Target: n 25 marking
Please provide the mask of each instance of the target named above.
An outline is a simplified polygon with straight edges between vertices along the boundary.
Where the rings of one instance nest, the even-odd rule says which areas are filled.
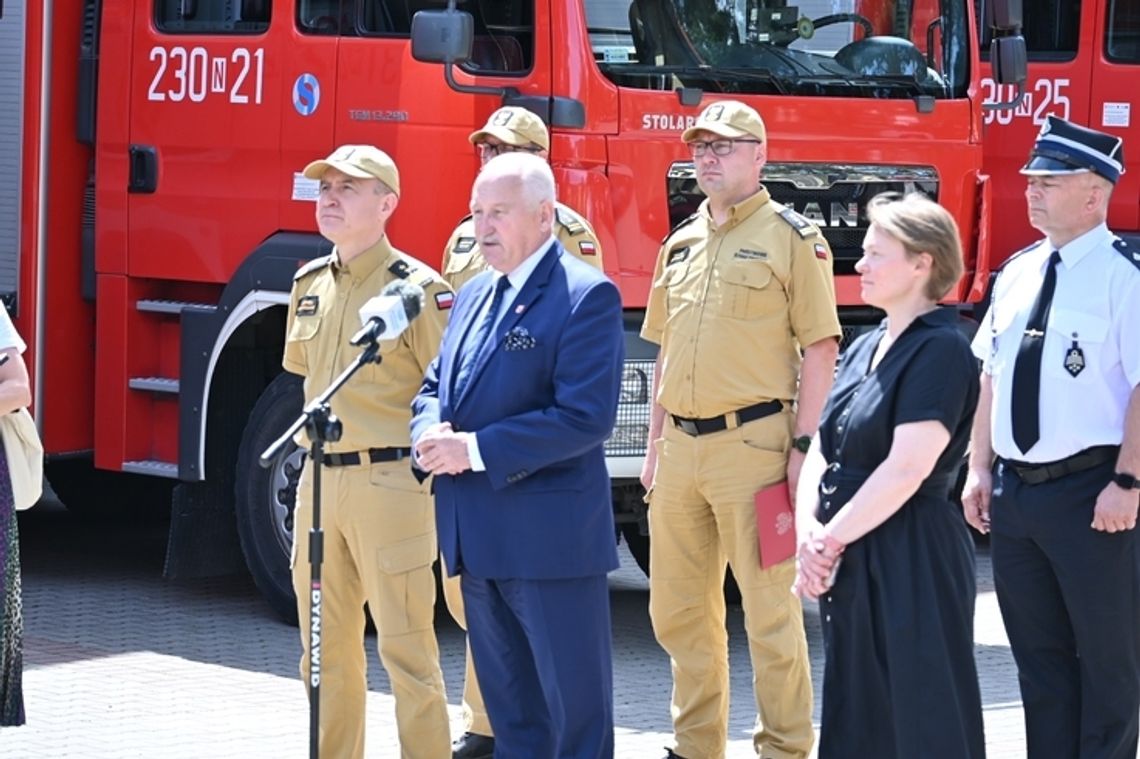
[[[1016,107],[996,111],[990,110],[984,111],[984,123],[1004,125],[1012,123],[1014,117],[1031,118],[1034,125],[1041,125],[1051,113],[1066,119],[1070,117],[1071,101],[1065,92],[1071,81],[1065,77],[1057,79],[1038,79]],[[1017,93],[1014,85],[998,85],[989,77],[982,79],[984,102],[989,103],[1009,100]]]
[[[203,102],[209,93],[219,93],[228,96],[228,102],[235,104],[261,104],[264,80],[264,49],[235,48],[229,55],[212,56],[204,47],[187,48],[179,46],[168,48],[157,46],[150,49],[149,60],[156,66],[148,91],[146,99],[157,102],[181,102],[188,99],[196,103]],[[163,80],[169,69],[174,81],[172,85],[163,86]],[[232,71],[234,75],[231,80],[228,74]]]

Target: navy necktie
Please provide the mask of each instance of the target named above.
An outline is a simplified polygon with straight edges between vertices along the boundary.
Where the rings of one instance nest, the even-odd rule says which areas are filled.
[[[1025,454],[1040,438],[1040,388],[1042,357],[1046,327],[1056,284],[1056,266],[1060,259],[1059,251],[1052,251],[1041,289],[1031,311],[1021,341],[1013,371],[1011,408],[1013,437],[1018,448]]]
[[[496,283],[495,290],[488,309],[475,332],[471,333],[465,342],[461,353],[460,364],[456,374],[455,387],[455,398],[461,398],[464,390],[470,379],[478,357],[493,330],[504,294],[510,285],[508,277],[500,276]]]

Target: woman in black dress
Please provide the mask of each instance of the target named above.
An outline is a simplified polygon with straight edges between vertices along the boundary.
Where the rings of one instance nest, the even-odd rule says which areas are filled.
[[[13,495],[6,454],[0,441],[0,727],[22,725],[25,721],[22,687],[22,617],[18,534]],[[16,331],[4,307],[0,304],[0,353],[9,356],[0,367],[0,414],[11,412],[30,405],[31,397],[26,367],[20,354],[26,349],[25,344]]]
[[[854,341],[842,358],[818,433],[806,460],[797,493],[797,520],[800,538],[796,592],[820,601],[826,656],[819,758],[971,759],[985,756],[982,716],[973,650],[975,575],[973,545],[960,510],[949,498],[967,445],[979,385],[977,364],[964,337],[956,330],[956,313],[936,306],[963,274],[957,227],[948,212],[922,195],[887,195],[872,200],[863,257],[857,265],[864,301],[887,312],[880,327]]]

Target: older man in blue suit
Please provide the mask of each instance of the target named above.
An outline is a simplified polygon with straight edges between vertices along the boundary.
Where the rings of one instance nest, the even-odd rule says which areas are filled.
[[[494,757],[528,759],[595,759],[613,756],[611,633],[606,573],[617,566],[610,491],[602,447],[615,422],[623,355],[620,295],[614,285],[598,271],[567,254],[552,234],[555,193],[553,175],[545,161],[527,153],[497,156],[484,167],[473,187],[471,206],[479,245],[493,269],[472,280],[459,294],[439,352],[413,405],[412,436],[419,468],[434,475],[437,527],[446,567],[460,575],[475,666],[496,738]]]

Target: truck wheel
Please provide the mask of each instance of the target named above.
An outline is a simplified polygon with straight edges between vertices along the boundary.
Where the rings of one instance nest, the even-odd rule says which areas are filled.
[[[635,522],[626,522],[621,524],[621,532],[626,544],[639,567],[648,578],[649,575],[649,536],[641,534],[639,523]]]
[[[282,372],[266,387],[251,412],[243,433],[236,464],[235,506],[238,535],[247,566],[257,586],[275,612],[288,623],[297,624],[297,612],[289,565],[293,534],[293,514],[296,492],[305,453],[304,449],[290,443],[281,450],[267,469],[259,464],[260,453],[280,436],[299,415],[303,404],[302,379],[296,375]]]

